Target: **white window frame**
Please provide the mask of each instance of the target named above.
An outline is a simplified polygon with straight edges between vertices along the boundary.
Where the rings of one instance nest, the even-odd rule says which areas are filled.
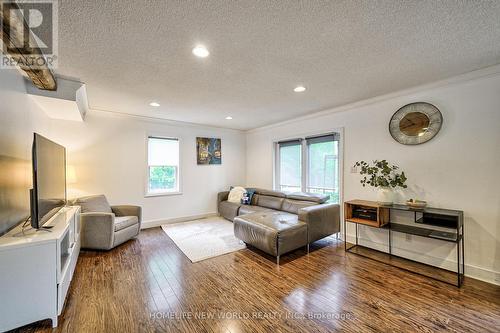
[[[280,161],[279,142],[297,140],[301,140],[301,152],[302,156],[301,175],[301,190],[306,190],[309,185],[309,167],[308,162],[309,158],[308,153],[308,148],[306,138],[311,137],[326,135],[333,133],[337,133],[339,135],[338,154],[338,161],[339,177],[338,181],[339,191],[339,204],[343,205],[343,194],[344,174],[343,159],[344,149],[343,145],[344,139],[344,128],[337,128],[330,130],[315,132],[303,133],[292,136],[276,139],[273,140],[273,186],[275,190],[280,191]]]
[[[182,182],[181,178],[182,172],[181,173],[182,165],[182,159],[181,146],[181,142],[180,138],[176,137],[154,134],[146,134],[145,143],[145,167],[144,190],[144,197],[156,197],[163,196],[182,195]],[[176,171],[177,187],[177,191],[150,192],[149,191],[149,138],[154,138],[172,140],[177,140],[179,147],[179,161],[178,166]]]

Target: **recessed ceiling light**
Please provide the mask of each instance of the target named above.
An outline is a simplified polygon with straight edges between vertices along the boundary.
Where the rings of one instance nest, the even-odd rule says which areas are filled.
[[[159,107],[160,105],[160,104],[156,102],[153,102],[149,103],[150,106],[155,107]]]
[[[307,89],[303,86],[296,86],[298,87],[294,88],[294,92],[303,92]]]
[[[199,46],[194,47],[192,51],[193,54],[198,57],[203,58],[208,57],[210,53],[209,52],[205,47],[201,45],[197,45]]]
[[[228,120],[232,120],[233,118],[230,116],[228,116],[224,119]]]

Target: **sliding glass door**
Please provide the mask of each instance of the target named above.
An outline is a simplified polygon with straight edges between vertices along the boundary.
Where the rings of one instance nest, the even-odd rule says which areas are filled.
[[[338,177],[339,173],[338,162],[338,140],[336,140],[334,135],[326,135],[307,139],[306,138],[308,163],[306,185],[306,192],[325,194],[330,196],[330,202],[339,203],[339,184]]]
[[[309,192],[329,195],[329,202],[335,203],[339,203],[339,135],[335,133],[316,136],[314,136],[279,142],[275,145],[277,150],[276,155],[277,160],[275,172],[276,178],[276,189],[283,191],[296,192]]]
[[[279,190],[293,192],[301,191],[302,185],[302,149],[301,140],[295,140],[291,141],[281,142],[278,144],[279,150]]]

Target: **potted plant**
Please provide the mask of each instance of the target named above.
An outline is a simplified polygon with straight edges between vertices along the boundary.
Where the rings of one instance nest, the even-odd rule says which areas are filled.
[[[364,178],[360,181],[363,186],[369,185],[378,189],[377,200],[379,204],[388,205],[392,205],[394,194],[393,189],[398,187],[407,188],[405,183],[407,179],[405,174],[402,170],[399,174],[399,166],[391,165],[385,160],[375,160],[372,165],[364,161],[359,161],[355,163],[354,167],[360,167],[360,173]]]

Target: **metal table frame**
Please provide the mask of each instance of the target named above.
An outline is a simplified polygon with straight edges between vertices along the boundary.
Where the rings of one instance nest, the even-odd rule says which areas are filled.
[[[391,211],[394,210],[405,211],[414,213],[414,222],[418,224],[417,213],[431,212],[439,214],[456,216],[458,219],[457,227],[448,229],[456,231],[456,238],[452,239],[445,239],[436,237],[426,236],[421,231],[434,230],[430,228],[414,226],[392,223],[391,222],[381,227],[376,227],[344,219],[344,239],[345,251],[351,253],[356,254],[374,260],[417,274],[424,276],[459,287],[462,285],[464,277],[464,238],[463,215],[462,211],[429,208],[424,210],[416,209],[411,209],[403,205],[394,205],[385,207],[389,209],[389,220],[390,222]],[[390,257],[395,257],[432,267],[441,268],[413,260],[392,254],[392,232],[397,232],[454,243],[456,244],[457,258],[457,280],[456,284],[445,281],[402,267],[392,265],[386,262],[358,253],[350,251],[357,247],[365,247],[358,244],[358,224],[369,227],[388,230],[388,252],[378,251],[389,254]],[[355,234],[355,244],[348,248],[347,235],[347,223],[353,223],[356,225]],[[374,249],[370,250],[379,251]]]

